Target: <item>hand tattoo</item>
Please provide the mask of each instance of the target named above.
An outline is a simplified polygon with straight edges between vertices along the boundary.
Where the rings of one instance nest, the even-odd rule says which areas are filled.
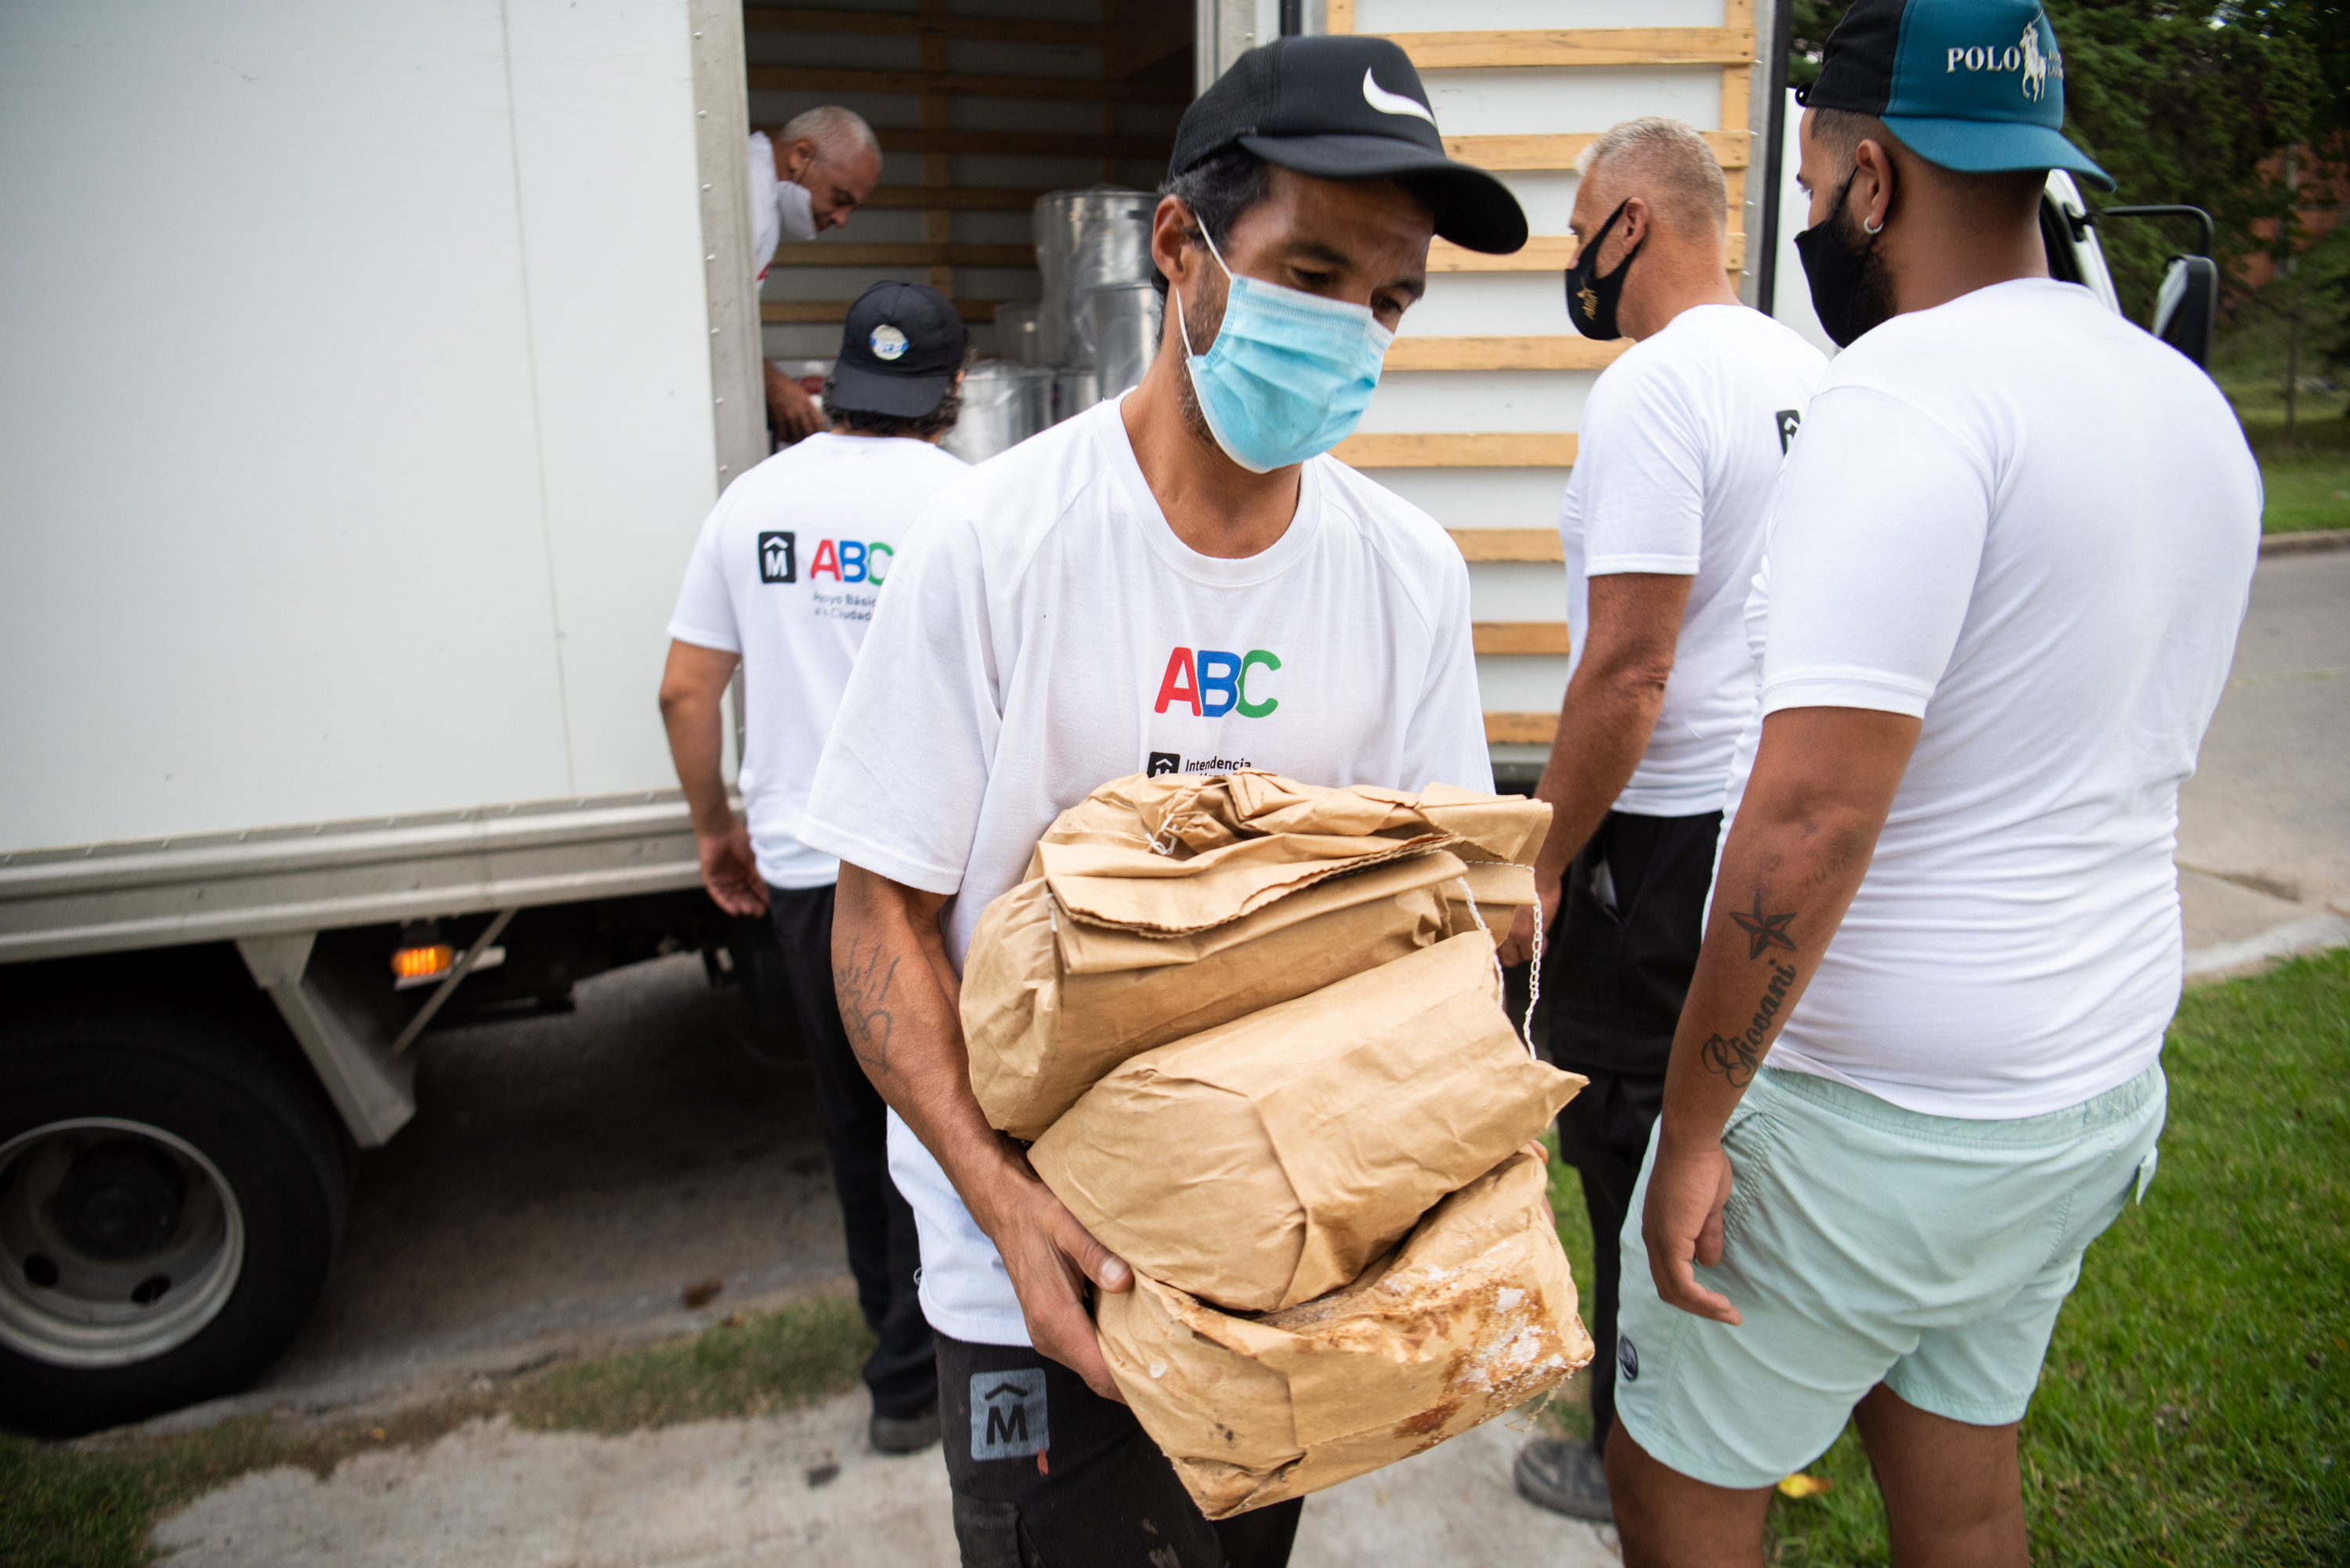
[[[1794,966],[1773,962],[1771,979],[1746,1029],[1733,1038],[1713,1033],[1701,1049],[1701,1058],[1708,1070],[1723,1075],[1733,1086],[1744,1086],[1756,1071],[1779,1012],[1786,1003],[1787,993],[1798,972]]]
[[[885,1075],[889,1071],[889,1047],[894,1029],[893,1013],[885,1007],[897,971],[899,959],[889,957],[886,971],[881,966],[885,953],[877,942],[869,957],[859,960],[860,943],[852,943],[847,965],[835,965],[834,974],[839,1012],[855,1055],[873,1073]]]
[[[1765,916],[1762,909],[1761,889],[1757,888],[1752,915],[1731,910],[1731,917],[1734,923],[1750,936],[1750,961],[1760,957],[1773,947],[1796,951],[1798,947],[1785,932],[1785,927],[1794,917],[1794,911]]]

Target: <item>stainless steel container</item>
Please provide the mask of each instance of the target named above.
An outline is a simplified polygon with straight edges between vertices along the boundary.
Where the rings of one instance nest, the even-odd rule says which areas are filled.
[[[1095,287],[1086,294],[1086,306],[1100,397],[1114,397],[1139,383],[1159,345],[1162,301],[1154,285],[1146,282]]]
[[[1036,201],[1033,222],[1043,293],[1038,320],[1039,348],[1045,363],[1059,366],[1093,364],[1090,324],[1084,313],[1086,291],[1097,286],[1149,282],[1154,269],[1149,255],[1150,222],[1157,200],[1147,192],[1107,185],[1049,192]]]
[[[1053,371],[1044,368],[1022,366],[997,359],[983,359],[969,366],[963,379],[961,414],[955,426],[941,441],[941,447],[968,462],[983,462],[1053,423]]]
[[[1097,372],[1088,367],[1066,367],[1052,372],[1052,422],[1056,424],[1091,407],[1102,399]]]
[[[997,306],[993,313],[999,356],[1005,360],[1022,366],[1036,366],[1045,364],[1039,348],[1039,304],[1034,301],[1003,303]]]

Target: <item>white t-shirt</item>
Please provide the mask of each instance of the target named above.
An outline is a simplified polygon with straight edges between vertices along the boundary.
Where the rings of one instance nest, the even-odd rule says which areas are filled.
[[[2174,864],[2178,796],[2224,687],[2257,556],[2262,481],[2227,401],[2192,363],[2068,283],[2022,279],[1882,324],[1837,358],[1819,387],[1788,463],[1747,616],[1760,669],[1760,711],[1844,706],[1920,716],[1923,729],[1856,899],[1768,1060],[1772,1065],[1831,1077],[1923,1114],[1978,1119],[2026,1117],[2071,1106],[2129,1080],[2155,1062],[2182,984],[2182,936]],[[1732,795],[1743,794],[1760,718],[1742,739]]]
[[[1648,817],[1698,815],[1722,808],[1735,743],[1753,708],[1753,672],[1743,626],[1744,600],[1762,551],[1762,526],[1787,444],[1828,361],[1819,351],[1781,323],[1742,306],[1711,305],[1689,309],[1607,368],[1593,388],[1583,415],[1575,462],[1562,504],[1560,529],[1566,561],[1572,660],[1579,665],[1589,632],[1588,578],[1627,572],[1692,576],[1671,672],[1648,748],[1614,807]]]
[[[780,205],[780,188],[787,182],[778,180],[771,139],[764,131],[752,133],[749,139],[749,177],[753,231],[751,261],[755,283],[764,281],[783,235],[785,225]]]
[[[879,590],[897,566],[910,519],[928,497],[968,471],[964,462],[923,441],[820,432],[762,462],[729,485],[705,522],[691,556],[668,634],[679,642],[742,655],[745,697],[744,751],[739,780],[759,874],[772,886],[797,889],[831,884],[838,876],[836,859],[801,841],[800,823],[812,777],[870,621]]]
[[[1272,548],[1241,560],[1197,555],[1172,532],[1146,483],[1123,425],[1119,400],[1105,402],[981,465],[922,513],[913,554],[882,603],[818,772],[802,831],[808,842],[904,885],[954,896],[944,929],[958,969],[984,907],[1020,878],[1039,836],[1059,813],[1109,779],[1145,771],[1214,772],[1251,764],[1319,784],[1492,787],[1472,654],[1468,575],[1460,552],[1427,514],[1326,456],[1305,463],[1296,516]],[[927,1150],[892,1116],[889,1168],[920,1221],[924,1312],[940,1332],[977,1344],[1026,1344],[1023,1317],[1000,1259]]]

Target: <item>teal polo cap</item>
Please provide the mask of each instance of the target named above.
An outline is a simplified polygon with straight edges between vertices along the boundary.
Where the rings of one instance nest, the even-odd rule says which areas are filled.
[[[1820,78],[1803,96],[1807,107],[1851,110],[1877,117],[1907,146],[1931,163],[1963,172],[2064,169],[2110,191],[2116,182],[2063,136],[2064,65],[2053,28],[2037,0],[1856,0],[1826,41]]]

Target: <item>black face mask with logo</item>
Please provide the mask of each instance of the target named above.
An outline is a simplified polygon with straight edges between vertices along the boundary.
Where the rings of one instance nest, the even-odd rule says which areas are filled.
[[[1565,280],[1568,315],[1580,333],[1589,338],[1612,342],[1621,336],[1617,322],[1617,308],[1628,267],[1645,244],[1645,237],[1627,254],[1613,272],[1603,278],[1594,275],[1602,244],[1628,203],[1628,198],[1612,213],[1588,244],[1580,248],[1575,262],[1565,270]]]
[[[1865,234],[1856,246],[1840,232],[1845,226],[1847,200],[1854,175],[1847,174],[1825,221],[1800,232],[1793,240],[1805,271],[1814,311],[1824,330],[1839,348],[1846,347],[1893,314],[1889,281],[1875,251],[1879,234]]]

